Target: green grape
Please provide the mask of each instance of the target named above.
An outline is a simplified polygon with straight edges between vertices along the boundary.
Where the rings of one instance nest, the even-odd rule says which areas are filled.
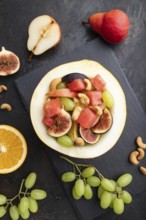
[[[0,206],[0,218],[4,216],[6,214],[6,210],[4,206]]]
[[[95,172],[95,171],[94,167],[88,167],[84,169],[83,168],[82,174],[83,178],[87,178],[93,176]]]
[[[57,84],[56,88],[59,89],[67,88],[66,87],[66,83],[64,82],[59,82],[61,83]]]
[[[104,209],[105,209],[109,207],[112,200],[112,193],[107,191],[104,191],[101,197],[100,204],[100,206]]]
[[[0,205],[4,205],[6,203],[7,199],[7,197],[5,195],[1,194],[0,195]]]
[[[113,209],[116,215],[117,214],[122,214],[124,211],[124,203],[122,199],[120,198],[115,198],[113,201]]]
[[[128,173],[124,174],[118,178],[117,183],[120,187],[124,187],[128,185],[132,182],[132,175]]]
[[[83,196],[85,189],[84,181],[82,179],[78,179],[78,181],[77,179],[74,186],[75,194],[79,197]]]
[[[61,97],[61,103],[64,107],[66,111],[73,111],[73,110],[75,106],[74,100],[73,102],[72,99],[64,97]]]
[[[100,184],[100,179],[96,176],[92,176],[88,178],[87,179],[87,183],[92,187],[98,187]]]
[[[111,108],[113,107],[114,103],[114,99],[112,95],[108,90],[104,90],[102,94],[102,98],[106,106],[106,107]]]
[[[114,192],[115,191],[115,187],[113,183],[114,182],[110,182],[112,181],[106,178],[102,178],[101,180],[101,184],[104,189],[110,192]]]
[[[116,193],[112,193],[112,198],[111,202],[109,206],[111,208],[113,208],[113,202],[116,197],[117,199],[117,194]]]
[[[27,177],[25,181],[25,187],[28,189],[32,188],[34,185],[36,181],[37,176],[36,173],[32,172],[33,173],[30,173]]]
[[[74,144],[73,140],[71,139],[72,138],[67,135],[62,135],[64,136],[61,136],[57,138],[57,142],[61,145],[65,146],[66,147],[72,147]]]
[[[47,193],[43,190],[39,189],[35,189],[31,191],[30,195],[33,199],[40,200],[45,199],[47,197]]]
[[[72,190],[72,195],[74,199],[78,200],[82,197],[80,196],[76,195],[75,188],[74,186]]]
[[[29,210],[25,211],[26,212],[21,212],[18,207],[19,212],[22,219],[28,219],[30,217],[30,213]]]
[[[93,195],[93,192],[91,186],[88,184],[85,185],[84,197],[87,201],[88,200],[92,199]]]
[[[101,184],[98,188],[97,194],[99,199],[101,199],[101,197],[103,193],[105,190],[102,186]]]
[[[61,178],[63,182],[70,182],[74,181],[76,177],[75,174],[76,173],[70,172],[65,172],[62,176]]]
[[[23,213],[27,211],[28,211],[29,206],[29,202],[28,197],[25,196],[20,199],[19,208],[20,212],[24,212]]]
[[[132,201],[132,197],[130,193],[125,190],[123,190],[120,195],[120,197],[124,202],[126,204],[130,204]]]
[[[27,198],[29,199],[29,209],[32,213],[36,213],[38,210],[38,204],[36,200],[31,197]]]
[[[12,205],[9,210],[9,213],[12,220],[18,220],[19,218],[19,213],[18,209],[16,205]]]

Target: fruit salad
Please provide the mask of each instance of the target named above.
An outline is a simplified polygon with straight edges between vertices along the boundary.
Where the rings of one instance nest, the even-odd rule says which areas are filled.
[[[91,78],[89,78],[85,75],[80,73],[71,73],[60,78],[56,78],[51,81],[46,97],[47,97],[43,107],[43,122],[46,127],[48,135],[54,137],[59,144],[66,147],[77,146],[83,146],[87,144],[93,144],[99,141],[100,137],[111,128],[113,120],[111,110],[114,105],[114,100],[111,92],[106,89],[106,83],[101,76],[98,74]]]

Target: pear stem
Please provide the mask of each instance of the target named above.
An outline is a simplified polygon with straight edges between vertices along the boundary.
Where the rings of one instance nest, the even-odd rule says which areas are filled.
[[[32,53],[34,52],[31,52],[28,58],[28,61],[31,62],[34,54]]]
[[[84,25],[89,24],[89,22],[87,21],[82,21],[83,26]]]

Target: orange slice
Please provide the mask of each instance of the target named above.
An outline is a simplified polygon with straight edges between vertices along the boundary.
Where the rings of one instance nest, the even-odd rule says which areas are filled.
[[[0,125],[0,174],[4,174],[13,172],[14,171],[20,167],[23,163],[26,157],[27,153],[27,144],[23,135],[15,128],[11,126],[7,125]]]

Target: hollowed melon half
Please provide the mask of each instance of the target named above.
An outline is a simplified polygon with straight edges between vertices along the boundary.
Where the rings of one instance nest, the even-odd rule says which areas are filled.
[[[43,142],[49,147],[61,153],[72,157],[79,158],[94,158],[99,156],[105,153],[115,146],[116,143],[120,137],[124,128],[126,120],[126,102],[124,93],[117,79],[113,75],[112,73],[105,68],[99,63],[95,61],[89,60],[79,60],[81,61],[76,61],[68,63],[63,64],[55,68],[50,71],[45,75],[37,86],[32,96],[30,108],[30,113],[32,124],[36,133],[41,140]],[[57,143],[56,139],[48,135],[46,128],[42,122],[43,114],[43,107],[48,89],[50,83],[54,78],[61,77],[61,78],[67,74],[74,73],[81,73],[86,75],[90,78],[98,74],[104,79],[106,83],[106,87],[112,94],[114,98],[114,106],[111,111],[113,116],[113,124],[111,128],[107,133],[103,134],[98,142],[92,145],[88,144],[84,146],[76,146],[68,148],[61,146]]]

